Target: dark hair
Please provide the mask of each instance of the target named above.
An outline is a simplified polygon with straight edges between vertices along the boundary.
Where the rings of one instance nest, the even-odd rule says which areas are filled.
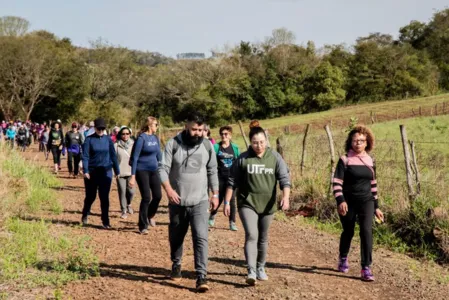
[[[190,114],[189,116],[188,114],[187,121],[189,123],[195,123],[199,125],[203,125],[204,123],[204,118],[202,116],[195,114]]]
[[[251,140],[253,136],[261,133],[265,136],[266,139],[266,134],[263,128],[261,127],[252,127],[250,130],[249,135],[249,139]]]
[[[228,125],[224,126],[222,126],[219,130],[219,134],[221,135],[224,130],[225,132],[225,130],[230,132],[232,135],[232,127]]]
[[[357,133],[365,135],[366,137],[367,147],[366,145],[365,151],[368,152],[372,151],[374,147],[375,141],[374,135],[373,134],[371,130],[367,127],[362,125],[359,125],[355,127],[349,132],[345,145],[345,151],[347,152],[351,150],[352,148],[352,140],[353,136]]]

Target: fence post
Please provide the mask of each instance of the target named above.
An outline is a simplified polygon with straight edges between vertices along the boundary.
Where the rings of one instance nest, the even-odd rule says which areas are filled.
[[[284,133],[286,134],[290,134],[290,125],[288,125],[284,127]]]
[[[434,108],[435,114],[436,115],[438,115],[438,104],[435,104],[435,110]]]
[[[371,123],[374,124],[375,123],[374,114],[371,110],[370,115],[371,119]]]
[[[422,116],[422,108],[423,107],[419,106],[419,115]]]
[[[398,110],[396,108],[396,120],[400,119],[399,118]]]
[[[332,195],[332,189],[333,183],[332,185],[335,168],[335,158],[334,160],[335,154],[334,145],[332,133],[330,128],[327,124],[324,128],[327,134],[329,142],[330,156],[331,160],[330,158],[331,167],[330,178],[329,195]]]
[[[400,125],[400,127],[402,142],[404,154],[406,173],[406,177],[408,188],[409,199],[411,202],[414,198],[414,193],[412,177],[411,170],[410,157],[410,153],[407,138],[406,128],[405,125]]]
[[[412,156],[413,165],[415,173],[416,191],[416,195],[420,195],[420,187],[421,189],[420,182],[420,175],[417,163],[416,153],[415,148],[415,143],[412,141],[410,141],[411,152]]]
[[[443,102],[443,114],[445,114],[446,106],[446,102]]]
[[[305,167],[306,152],[306,148],[307,138],[310,128],[310,124],[307,124],[305,131],[302,145],[303,145],[301,160],[300,170],[301,172],[301,176],[303,176],[304,167]]]
[[[240,131],[244,140],[246,146],[246,150],[249,146],[248,141],[244,132],[242,123],[239,119],[238,123],[240,128]]]
[[[278,137],[276,140],[276,150],[282,157],[283,159],[284,157],[283,147],[281,143],[282,143],[281,137]]]
[[[412,109],[412,115],[415,116],[415,112],[413,108]]]

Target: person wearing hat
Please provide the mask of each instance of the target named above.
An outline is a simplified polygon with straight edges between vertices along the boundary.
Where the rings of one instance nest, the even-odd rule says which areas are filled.
[[[72,122],[72,129],[66,133],[65,139],[65,143],[67,150],[68,157],[67,162],[68,166],[69,176],[75,178],[79,175],[79,165],[81,158],[81,148],[84,141],[84,137],[78,130],[78,125],[76,122]]]
[[[135,187],[129,184],[132,176],[131,167],[129,163],[132,149],[135,142],[131,138],[132,130],[126,126],[122,126],[119,130],[117,134],[117,140],[115,144],[115,148],[117,155],[118,163],[119,161],[120,174],[117,178],[117,186],[119,197],[121,209],[121,218],[126,219],[128,214],[126,213],[133,214],[133,210],[131,206],[131,203],[135,193]]]
[[[52,123],[48,141],[47,150],[47,152],[51,152],[53,156],[54,167],[54,171],[56,175],[57,174],[60,168],[61,156],[62,150],[65,146],[65,143],[63,133],[61,127],[61,123],[57,121]]]
[[[112,169],[114,169],[115,174],[118,178],[120,175],[120,169],[113,143],[110,136],[103,134],[107,124],[104,119],[99,118],[94,121],[95,133],[87,137],[83,145],[82,157],[85,189],[85,197],[81,220],[83,225],[87,225],[91,207],[95,200],[98,191],[101,209],[101,217],[103,228],[107,229],[111,228],[109,217],[109,197],[112,181]]]

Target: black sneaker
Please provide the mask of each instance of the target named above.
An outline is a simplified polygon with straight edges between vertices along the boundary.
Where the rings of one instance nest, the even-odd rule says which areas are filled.
[[[83,226],[89,225],[88,224],[88,217],[87,216],[83,216],[81,222]]]
[[[170,279],[174,281],[180,281],[182,278],[181,269],[181,265],[174,265],[173,264],[172,269],[170,276]]]
[[[102,228],[103,226],[103,229],[108,229],[106,230],[112,229],[111,225],[107,225],[103,224]]]
[[[205,275],[199,275],[197,278],[196,284],[196,288],[197,292],[207,292],[209,289],[209,287],[207,283],[207,279]]]

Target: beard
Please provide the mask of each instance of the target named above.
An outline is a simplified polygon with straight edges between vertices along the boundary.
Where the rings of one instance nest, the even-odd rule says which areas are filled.
[[[201,136],[192,136],[188,130],[187,129],[183,131],[182,135],[182,139],[186,145],[191,146],[195,146],[201,144],[203,140],[203,137]]]

